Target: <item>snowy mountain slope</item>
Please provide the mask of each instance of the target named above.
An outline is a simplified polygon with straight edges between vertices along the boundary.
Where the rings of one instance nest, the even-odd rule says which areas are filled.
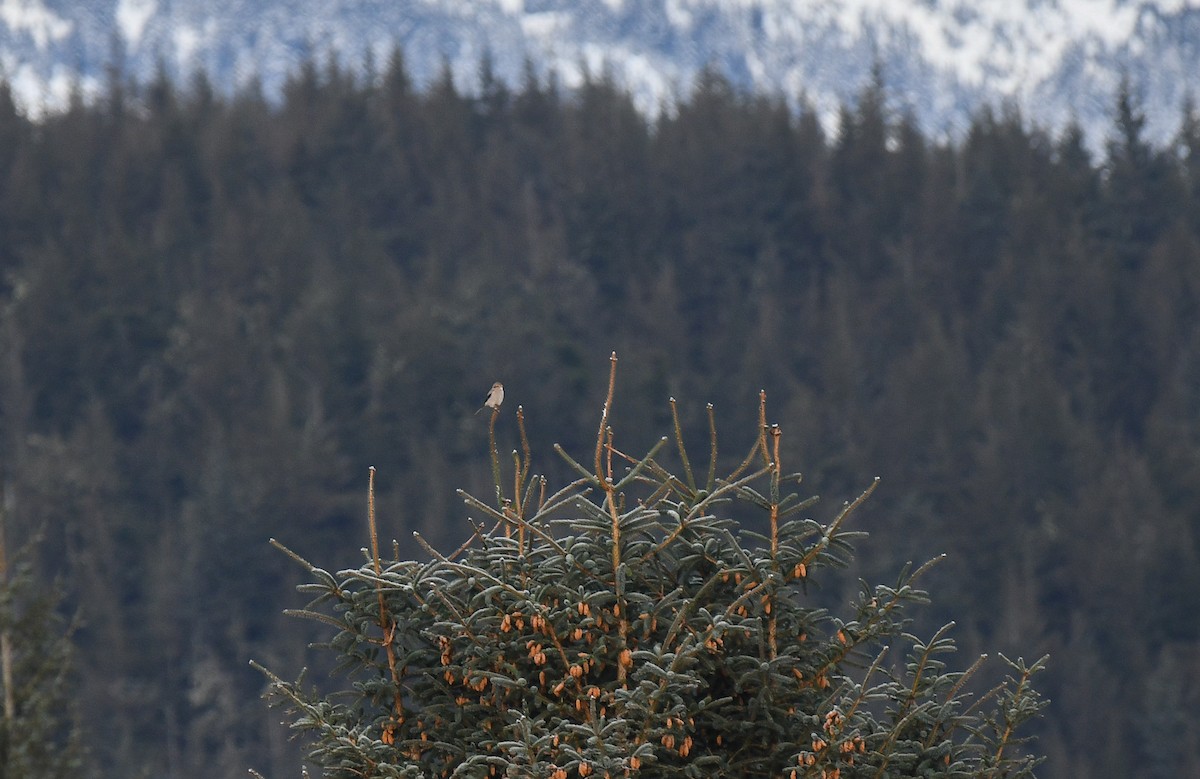
[[[878,60],[896,107],[911,110],[929,131],[955,133],[979,104],[1015,100],[1030,119],[1054,128],[1076,117],[1097,145],[1108,133],[1115,86],[1126,73],[1145,102],[1149,133],[1162,141],[1176,130],[1188,82],[1200,73],[1200,0],[403,0],[212,0],[0,0],[0,69],[30,112],[61,106],[74,78],[86,94],[102,85],[107,64],[119,58],[132,73],[145,78],[160,61],[181,76],[203,67],[220,87],[232,89],[258,76],[270,95],[303,56],[337,51],[354,65],[370,50],[383,62],[394,44],[401,44],[416,80],[429,81],[448,62],[464,86],[472,84],[481,58],[489,52],[501,77],[516,82],[527,57],[543,70],[553,68],[567,87],[606,67],[651,111],[687,89],[699,68],[714,64],[738,83],[795,97],[803,93],[831,123],[838,104],[854,99]]]

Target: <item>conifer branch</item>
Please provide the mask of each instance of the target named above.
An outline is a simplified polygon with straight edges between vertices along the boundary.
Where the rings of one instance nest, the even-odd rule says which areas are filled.
[[[653,459],[666,443],[667,437],[661,437],[641,460],[636,462],[625,476],[618,482],[614,486],[614,490],[618,491],[623,489],[640,476],[643,470],[653,462]],[[608,450],[613,451],[611,445]]]
[[[889,651],[889,647],[884,647],[876,656],[864,674],[859,686],[860,691],[852,703],[843,714],[842,723],[849,722],[863,702],[867,700],[870,690],[869,683],[871,678],[881,668],[883,660]]]
[[[538,504],[538,514],[542,514],[546,503],[546,492],[547,482],[546,478],[543,476],[539,478],[540,486]]]
[[[718,487],[689,509],[689,518],[693,518],[697,514],[708,509],[711,505],[724,498],[730,493],[737,494],[742,488],[765,475],[769,470],[769,466],[734,481],[730,479],[717,479]]]
[[[610,357],[610,369],[606,399],[602,411],[596,442],[594,458],[594,473],[597,480],[602,484],[604,483],[604,474],[602,468],[602,455],[606,429],[611,411],[615,387],[615,376],[617,361],[617,353],[613,351]]]
[[[595,452],[595,475],[605,493],[605,500],[611,521],[612,559],[612,571],[614,586],[620,578],[622,552],[621,541],[620,520],[615,487],[613,483],[611,469],[612,431],[608,421],[614,399],[617,355],[614,350],[610,357],[610,369],[607,394],[598,431]],[[628,617],[622,596],[618,595],[614,608],[618,621],[618,631],[623,649],[626,643],[628,631]],[[619,683],[624,686],[627,670],[622,664],[618,664],[617,673]],[[608,468],[607,475],[603,468],[603,456],[606,442],[609,450]]]
[[[959,713],[965,685],[980,663],[960,675],[944,673],[937,653],[954,649],[942,630],[925,644],[903,633],[902,605],[926,599],[912,584],[936,559],[901,575],[894,587],[863,588],[854,620],[843,622],[807,601],[807,564],[839,565],[852,551],[845,520],[874,490],[878,480],[827,523],[787,518],[813,502],[782,491],[781,428],[765,425],[765,394],[760,393],[759,428],[752,452],[727,480],[716,477],[715,417],[710,410],[710,463],[702,491],[691,473],[678,479],[657,461],[665,436],[639,459],[618,450],[606,415],[613,403],[614,367],[591,470],[556,448],[578,475],[569,485],[548,496],[544,477],[533,477],[526,441],[513,453],[513,500],[494,507],[460,490],[464,502],[485,519],[453,555],[445,555],[414,533],[429,562],[381,564],[370,481],[371,562],[342,575],[343,586],[297,557],[320,584],[306,586],[322,596],[292,615],[316,619],[338,632],[330,645],[346,648],[341,667],[355,673],[357,704],[343,707],[314,700],[314,718],[298,704],[298,726],[319,734],[314,758],[348,776],[391,775],[410,770],[443,777],[486,766],[561,779],[571,772],[632,777],[649,766],[667,778],[687,764],[730,778],[798,775],[869,775],[878,769],[902,774],[933,757],[953,775],[985,775],[992,766],[1022,767],[1010,754],[1020,742],[1015,730],[1039,705],[1014,678],[987,697],[1001,696],[997,718]],[[885,660],[888,639],[914,640],[907,679],[872,685]],[[762,510],[770,536],[741,529],[720,509],[736,498]],[[361,625],[371,628],[377,598],[386,652],[403,652],[405,667],[383,663]],[[809,751],[790,729],[824,714]],[[401,690],[414,701],[407,725],[387,693]],[[384,609],[404,614],[401,624]],[[617,481],[613,461],[625,469]],[[604,497],[588,497],[597,485]]]
[[[448,567],[462,574],[489,580],[492,584],[518,599],[525,599],[528,594],[512,586],[506,581],[481,568],[451,560],[438,551],[421,536],[418,532],[414,531],[413,536],[422,547],[432,556]],[[442,589],[434,588],[432,592],[440,601],[444,603],[459,622],[460,627],[470,634],[470,630],[466,626],[466,621],[462,613]]]
[[[854,500],[845,502],[842,509],[831,524],[825,529],[819,542],[813,545],[801,560],[802,565],[809,566],[824,552],[828,549],[829,541],[835,537],[842,523],[874,492],[880,481],[879,477],[875,477],[870,486]]]
[[[603,488],[603,484],[601,479],[597,478],[596,474],[591,472],[572,457],[562,448],[560,444],[556,443],[552,447],[556,453],[560,455],[567,464],[583,476],[590,483],[597,487]]]
[[[523,458],[520,481],[523,483],[527,480],[532,461],[531,450],[526,431],[523,406],[518,405],[517,410],[517,419],[519,436]]]
[[[309,619],[326,624],[341,630],[347,630],[348,626],[343,622],[324,613],[312,611],[311,609],[285,609],[282,613],[287,616]]]
[[[948,704],[959,697],[963,687],[975,674],[982,667],[989,655],[985,653],[980,655],[965,672],[961,673],[958,679],[945,696],[945,702]],[[942,731],[937,728],[932,728],[924,743],[925,748],[930,748],[941,731],[948,736],[960,725],[957,719]]]
[[[1008,698],[1010,705],[1003,707],[1001,711],[1005,727],[999,740],[993,760],[994,772],[1002,765],[1003,755],[1013,736],[1015,728],[1026,717],[1031,715],[1041,708],[1036,699],[1031,706],[1026,702],[1029,684],[1032,675],[1043,667],[1048,656],[1043,657],[1027,668],[1019,658],[1016,663],[1008,661],[1018,672],[1020,676],[1015,680],[1017,687]]]
[[[373,565],[377,576],[381,574],[381,567],[376,520],[374,482],[376,470],[374,466],[370,466],[368,484],[368,514],[369,532]],[[381,592],[380,595],[381,617],[384,612],[384,606]]]
[[[766,413],[766,393],[764,389],[760,391],[759,416],[759,425],[758,444],[764,461],[764,465],[770,465],[770,454],[768,450],[766,439],[766,432],[768,428]]]
[[[769,513],[770,535],[770,554],[772,566],[778,570],[779,544],[779,523],[781,463],[779,449],[782,434],[778,425],[772,425],[771,430],[773,449],[769,488],[770,502]],[[768,636],[767,641],[769,658],[773,660],[777,654],[777,610],[772,607],[771,600],[774,594],[769,592],[765,597],[765,607],[768,613]]]
[[[648,505],[652,505],[666,495],[673,492],[681,499],[691,500],[694,496],[685,485],[650,456],[656,453],[668,439],[664,435],[654,446],[651,453],[639,460],[610,445],[611,451],[635,467],[634,472],[623,477],[616,489],[622,489],[634,481],[654,485],[656,490],[644,502]],[[642,471],[649,471],[650,476],[643,475]]]
[[[308,573],[316,575],[333,582],[333,578],[323,569],[319,568],[280,542],[273,537],[268,539],[268,543],[302,566]]]
[[[520,504],[520,517],[527,517],[532,509],[534,514],[540,512],[541,500],[535,506],[534,501],[535,492],[540,492],[544,499],[545,482],[545,478],[540,476],[536,476],[525,485],[525,492]]]
[[[708,595],[720,583],[726,572],[718,572],[711,575],[698,590],[695,597],[680,610],[667,633],[662,645],[664,654],[671,648],[676,637],[686,623],[697,611],[701,602],[701,595]]]
[[[943,636],[956,625],[952,620],[937,630],[929,641],[918,645],[921,654],[913,672],[913,679],[909,689],[908,696],[902,707],[901,711],[905,710],[916,701],[924,674],[933,654],[938,651],[945,651],[946,646],[943,642]]]
[[[692,492],[696,492],[696,486],[691,466],[687,454],[682,431],[679,419],[676,401],[674,397],[670,397],[669,402],[673,423],[674,434],[688,486]]]
[[[718,447],[718,440],[715,419],[715,411],[713,403],[707,403],[706,409],[709,426],[710,436],[710,448],[709,467],[704,489],[710,492],[714,489],[717,463]]]
[[[504,499],[498,451],[495,434],[495,425],[499,415],[499,405],[491,409],[493,410],[489,418],[489,448],[497,508],[504,508]]]
[[[765,390],[761,390],[760,395],[760,400],[758,416],[758,430],[750,451],[742,462],[730,475],[728,479],[734,479],[750,466],[757,455],[762,454],[764,465],[770,467],[770,457],[766,447],[765,437],[766,425],[766,414],[765,410],[766,398]]]
[[[611,484],[614,480],[612,462],[613,444],[614,436],[612,426],[606,426],[605,431],[605,476],[604,481]],[[617,490],[614,485],[614,492]]]
[[[395,622],[388,612],[381,583],[377,581],[376,586],[379,608],[378,624],[383,632],[382,641],[394,689],[393,702],[394,711],[397,721],[404,722],[404,709],[401,692],[401,675],[397,666],[393,637],[395,629]],[[370,465],[368,483],[368,521],[373,564],[376,577],[382,578],[382,571],[379,550],[375,502],[375,467]]]
[[[456,492],[462,497],[465,504],[472,506],[483,512],[502,525],[509,522],[509,517],[504,514],[502,509],[495,508],[487,504],[463,490],[459,488]]]
[[[641,558],[643,562],[660,553],[674,542],[690,523],[703,517],[702,513],[713,503],[723,498],[726,494],[731,492],[735,493],[747,484],[761,477],[767,471],[764,469],[732,482],[719,481],[721,485],[691,507],[687,513],[682,515],[675,511],[679,519],[678,525],[653,549],[645,553]]]
[[[521,505],[519,501],[522,494],[522,486],[521,479],[522,470],[519,453],[513,449],[512,456],[514,471],[513,475],[514,483],[513,495],[515,503],[505,505],[503,510],[508,520],[505,527],[505,536],[510,538],[512,527],[520,517]],[[518,548],[523,554],[524,544],[524,531],[518,528],[519,542]]]

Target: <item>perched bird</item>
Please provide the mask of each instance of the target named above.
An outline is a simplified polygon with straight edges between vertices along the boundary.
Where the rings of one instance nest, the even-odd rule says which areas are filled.
[[[501,406],[504,396],[504,390],[501,382],[495,382],[492,386],[484,401],[483,405],[476,413],[476,415],[486,408],[497,409]]]

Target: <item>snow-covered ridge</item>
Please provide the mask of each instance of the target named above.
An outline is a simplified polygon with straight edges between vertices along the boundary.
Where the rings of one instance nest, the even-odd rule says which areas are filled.
[[[70,21],[59,16],[47,8],[41,0],[0,0],[0,21],[11,31],[29,36],[39,48],[43,48],[53,41],[58,41],[70,33],[72,26]]]
[[[61,106],[74,77],[86,92],[99,84],[119,38],[126,68],[143,78],[161,61],[181,76],[203,67],[217,85],[231,89],[259,77],[269,95],[304,56],[335,51],[356,65],[370,49],[381,62],[398,42],[417,81],[430,80],[448,60],[465,87],[471,87],[481,58],[489,54],[499,75],[516,83],[527,56],[544,70],[553,68],[567,87],[580,82],[585,70],[609,69],[651,113],[688,88],[699,68],[715,64],[739,84],[796,98],[803,93],[828,120],[864,87],[873,63],[881,62],[890,97],[935,133],[955,133],[979,105],[1014,99],[1030,119],[1053,128],[1076,118],[1098,143],[1108,132],[1116,84],[1127,75],[1145,103],[1151,134],[1164,140],[1176,130],[1189,77],[1200,72],[1200,0],[408,0],[404,2],[331,0],[0,0],[0,68],[29,112]]]

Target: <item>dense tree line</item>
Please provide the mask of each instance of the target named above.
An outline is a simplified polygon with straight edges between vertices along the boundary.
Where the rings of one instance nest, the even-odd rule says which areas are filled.
[[[504,380],[509,400],[497,431],[502,447],[517,445],[512,408],[522,404],[540,470],[554,474],[553,441],[577,453],[593,433],[609,351],[623,356],[622,436],[637,452],[668,431],[670,395],[699,430],[709,401],[728,430],[752,429],[761,387],[789,433],[784,457],[824,496],[852,496],[878,473],[884,481],[861,519],[872,536],[860,556],[865,576],[948,552],[933,582],[965,648],[1052,656],[1042,687],[1052,702],[1040,732],[1049,775],[1174,776],[1196,773],[1200,744],[1200,538],[1200,116],[1185,107],[1176,144],[1148,144],[1136,96],[1121,90],[1104,153],[1094,154],[1078,128],[1049,135],[1010,111],[981,112],[960,140],[936,142],[889,105],[885,86],[870,83],[830,137],[811,111],[791,112],[782,98],[742,94],[712,71],[674,109],[651,121],[603,74],[568,92],[532,70],[519,86],[497,82],[483,64],[479,92],[467,95],[447,76],[423,89],[411,83],[399,54],[377,73],[308,64],[275,103],[254,90],[222,97],[204,79],[131,85],[115,77],[103,100],[30,122],[0,85],[0,449],[12,534],[43,533],[41,572],[64,575],[85,623],[75,634],[83,734],[103,774],[192,777],[292,771],[285,734],[255,699],[263,685],[245,661],[298,670],[312,629],[280,616],[298,576],[265,542],[274,535],[311,559],[361,563],[366,467],[378,467],[380,522],[411,556],[410,529],[443,546],[457,545],[467,530],[456,486],[484,495],[490,482],[486,424],[472,414],[492,380]]]

